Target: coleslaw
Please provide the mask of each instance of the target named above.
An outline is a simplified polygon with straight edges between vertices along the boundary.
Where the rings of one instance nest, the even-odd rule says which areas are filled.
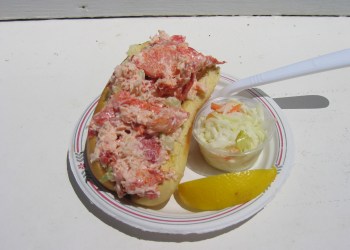
[[[222,170],[229,171],[239,171],[244,170],[250,167],[252,162],[257,156],[271,136],[272,119],[261,104],[255,100],[236,96],[231,98],[222,98],[214,99],[203,108],[197,117],[194,129],[194,136],[199,144],[202,153],[206,161],[211,165]]]

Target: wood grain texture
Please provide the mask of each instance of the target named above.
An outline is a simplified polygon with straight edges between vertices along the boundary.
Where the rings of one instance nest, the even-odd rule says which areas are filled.
[[[40,0],[36,1],[14,0],[4,0],[0,2],[0,20],[33,19],[74,18],[107,17],[168,16],[190,16],[203,15],[207,16],[224,15],[241,15],[245,16],[260,15],[293,15],[302,16],[307,15],[330,16],[350,16],[350,1],[344,0],[298,0],[294,1],[282,0],[249,0],[245,1],[241,0],[222,0],[216,1],[202,0],[193,0],[189,1],[183,0],[174,1],[168,0],[163,1],[161,0],[120,0],[116,1],[108,0],[94,1],[90,0],[58,1],[59,0],[48,1]]]

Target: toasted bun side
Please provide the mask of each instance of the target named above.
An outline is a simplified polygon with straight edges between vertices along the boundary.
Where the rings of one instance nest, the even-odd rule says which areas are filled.
[[[209,70],[203,75],[199,81],[205,84],[207,90],[205,94],[201,96],[197,96],[194,100],[188,100],[183,103],[182,106],[183,109],[190,113],[190,115],[188,119],[183,125],[181,134],[179,138],[175,143],[173,151],[171,152],[170,159],[161,169],[166,170],[174,171],[176,174],[176,179],[168,180],[164,181],[164,183],[159,186],[160,196],[155,199],[141,198],[136,196],[132,196],[132,201],[137,204],[142,206],[151,207],[158,206],[168,201],[171,196],[175,192],[180,181],[183,176],[187,161],[190,145],[192,134],[192,125],[198,111],[209,98],[214,90],[219,80],[220,74],[219,68],[214,68]]]
[[[96,136],[88,136],[86,143],[86,153],[87,163],[90,170],[96,179],[106,188],[112,191],[114,190],[115,184],[114,182],[108,181],[102,182],[100,181],[106,172],[106,169],[102,167],[102,165],[97,161],[93,161],[91,160],[91,156],[94,152],[96,146],[97,138]],[[110,89],[108,85],[104,88],[97,105],[95,109],[94,114],[95,114],[102,110],[105,105],[106,105],[108,98],[110,95]]]

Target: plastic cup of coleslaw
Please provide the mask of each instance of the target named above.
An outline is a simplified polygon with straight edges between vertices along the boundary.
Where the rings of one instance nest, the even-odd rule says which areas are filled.
[[[199,145],[201,153],[208,164],[217,169],[228,172],[234,172],[246,170],[252,167],[253,164],[263,149],[270,140],[273,134],[275,123],[274,119],[267,109],[258,100],[237,96],[234,96],[226,98],[222,97],[211,100],[204,105],[198,113],[194,122],[193,135]]]

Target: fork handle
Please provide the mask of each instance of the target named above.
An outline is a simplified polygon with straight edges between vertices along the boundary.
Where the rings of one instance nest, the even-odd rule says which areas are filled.
[[[272,70],[249,77],[238,81],[232,85],[226,86],[219,92],[218,96],[228,95],[229,94],[261,85],[274,82],[292,78],[301,76],[345,67],[350,66],[350,49],[345,49],[343,50],[327,54],[306,60]]]

